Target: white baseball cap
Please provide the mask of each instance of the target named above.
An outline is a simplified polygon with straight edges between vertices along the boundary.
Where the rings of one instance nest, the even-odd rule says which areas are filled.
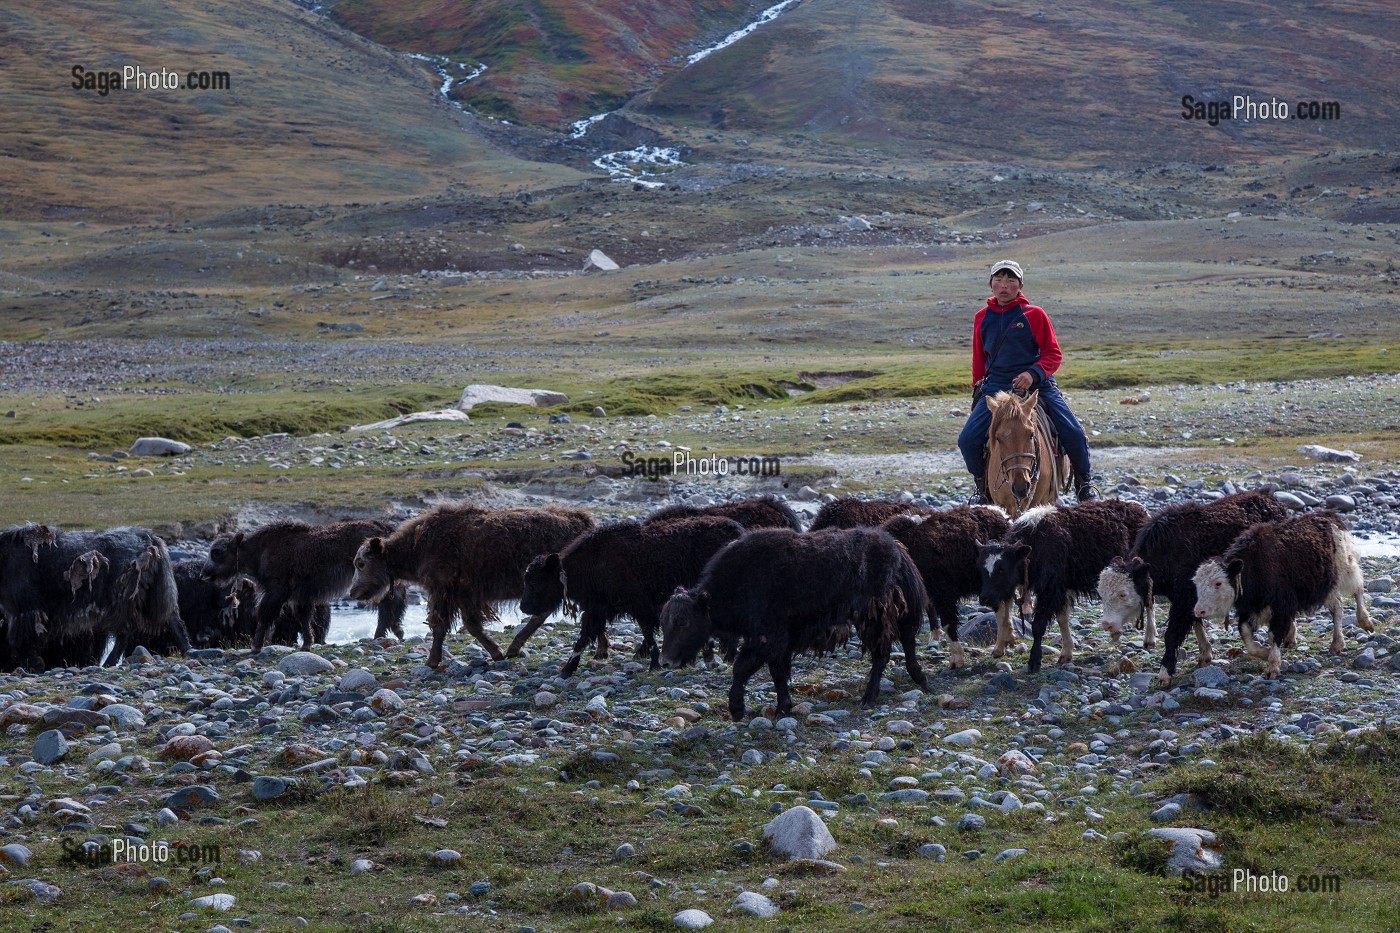
[[[1005,270],[1012,272],[1018,279],[1024,282],[1024,276],[1021,266],[1016,262],[1012,260],[1000,260],[993,264],[989,273],[989,277],[994,275],[1000,271]]]

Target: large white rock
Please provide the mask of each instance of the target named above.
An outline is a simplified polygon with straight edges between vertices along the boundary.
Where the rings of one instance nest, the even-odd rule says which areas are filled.
[[[463,411],[456,409],[439,409],[411,413],[371,424],[352,426],[350,431],[359,431],[389,429],[412,423],[423,422],[470,422],[470,417]]]
[[[826,825],[816,813],[807,806],[798,805],[777,816],[764,827],[763,838],[774,851],[793,859],[819,859],[828,852],[836,848],[837,844]]]
[[[164,456],[181,455],[191,451],[192,447],[188,444],[160,437],[143,437],[136,440],[130,448],[130,454],[137,456]]]
[[[1178,875],[1188,872],[1210,872],[1220,867],[1223,859],[1222,853],[1223,845],[1212,831],[1194,828],[1171,827],[1149,829],[1148,835],[1167,840],[1173,847],[1167,866],[1169,872]]]
[[[595,270],[605,272],[617,271],[621,268],[617,263],[600,250],[594,249],[590,253],[583,266],[583,271],[587,272]]]
[[[456,407],[463,411],[469,411],[473,406],[486,402],[500,402],[512,404],[531,405],[537,407],[552,407],[569,403],[569,399],[565,394],[549,390],[522,388],[514,388],[491,385],[475,384],[466,387]]]

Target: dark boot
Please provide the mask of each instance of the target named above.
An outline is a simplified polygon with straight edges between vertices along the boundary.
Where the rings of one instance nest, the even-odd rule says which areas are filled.
[[[974,495],[970,501],[970,504],[977,505],[989,505],[993,504],[989,492],[986,481],[984,476],[979,475],[974,477],[975,491]]]
[[[1075,471],[1073,480],[1078,501],[1082,502],[1101,498],[1099,491],[1093,484],[1091,475],[1085,475]]]

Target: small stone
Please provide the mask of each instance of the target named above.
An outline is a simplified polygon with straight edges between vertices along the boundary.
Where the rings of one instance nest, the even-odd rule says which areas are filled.
[[[298,779],[264,775],[254,779],[251,790],[251,795],[254,800],[260,802],[267,802],[283,795],[299,784]]]
[[[175,792],[167,797],[163,803],[165,807],[175,809],[189,809],[193,807],[206,805],[220,801],[221,797],[213,787],[206,785],[192,785]]]
[[[488,894],[491,890],[491,886],[490,881],[480,880],[472,883],[469,889],[469,895],[476,897],[482,897]],[[442,853],[453,853],[454,850],[440,850],[439,854]],[[457,862],[461,859],[460,854],[457,854]],[[455,862],[449,862],[449,864],[455,864]]]
[[[1033,773],[1038,769],[1036,763],[1022,751],[1015,749],[1011,749],[996,758],[995,766],[998,772],[1007,776],[1016,777]]]
[[[188,761],[197,756],[216,749],[214,743],[207,737],[200,735],[180,735],[170,739],[158,752],[159,757],[172,760],[183,761]]]
[[[730,910],[745,912],[763,919],[772,917],[779,913],[779,908],[766,896],[753,892],[744,892],[739,894]]]
[[[21,869],[27,867],[32,857],[32,852],[22,844],[14,843],[0,847],[0,864],[10,865]]]
[[[1216,688],[1222,688],[1230,683],[1230,677],[1224,670],[1214,665],[1209,665],[1195,669],[1193,675],[1195,687]]]
[[[906,720],[893,720],[886,723],[886,730],[891,733],[897,735],[906,735],[914,732],[916,728],[913,723]]]
[[[637,899],[632,893],[625,891],[615,891],[607,899],[605,903],[606,909],[613,910],[619,910],[637,906]]]
[[[1166,866],[1171,874],[1180,875],[1186,872],[1209,872],[1221,867],[1223,846],[1213,832],[1194,828],[1175,827],[1171,828],[1156,828],[1147,830],[1147,835],[1167,840],[1174,848]]]
[[[935,843],[928,843],[920,846],[916,853],[920,858],[932,859],[938,862],[946,862],[946,849],[943,845]]]
[[[69,750],[69,745],[63,734],[59,730],[53,729],[41,733],[35,740],[32,753],[33,759],[38,763],[46,766],[56,763],[65,757]]]
[[[1355,669],[1362,670],[1370,670],[1375,668],[1376,662],[1375,649],[1372,647],[1367,647],[1360,652],[1354,660],[1352,665]]]
[[[634,857],[636,853],[633,845],[629,843],[622,843],[615,851],[614,857],[618,860],[626,859]]]
[[[355,669],[346,673],[339,681],[338,688],[341,692],[368,694],[373,691],[377,684],[377,680],[373,674],[363,669]]]
[[[303,651],[297,651],[283,657],[277,666],[278,670],[289,676],[311,676],[329,672],[334,670],[334,665],[328,660],[314,653]]]
[[[691,908],[681,911],[673,916],[673,923],[681,928],[690,930],[701,929],[710,925],[714,922],[710,915],[701,910]]]
[[[155,821],[158,827],[166,827],[179,822],[179,816],[172,810],[168,808],[163,808],[156,814]]]
[[[976,729],[967,729],[949,735],[944,738],[944,742],[953,745],[965,747],[975,746],[981,737],[980,731]]]
[[[124,704],[111,704],[103,707],[102,712],[108,715],[114,722],[115,727],[121,729],[139,729],[145,727],[146,723],[143,713],[134,707]]]
[[[1166,803],[1151,814],[1151,820],[1163,823],[1172,822],[1181,812],[1181,806],[1176,803]]]
[[[979,814],[967,813],[962,816],[956,825],[956,829],[963,832],[978,831],[985,828],[986,822],[985,818]]]
[[[368,700],[369,706],[377,712],[382,713],[392,713],[403,709],[405,702],[395,691],[385,688],[379,688]]]
[[[230,894],[220,893],[212,895],[193,899],[191,903],[194,907],[209,908],[220,911],[226,911],[232,908],[236,902],[236,897]]]

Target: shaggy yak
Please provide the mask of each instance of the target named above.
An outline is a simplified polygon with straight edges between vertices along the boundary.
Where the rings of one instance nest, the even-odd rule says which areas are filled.
[[[1051,616],[1057,616],[1061,633],[1060,664],[1072,659],[1073,643],[1068,617],[1074,596],[1095,593],[1101,572],[1113,558],[1126,554],[1141,527],[1150,519],[1147,510],[1139,504],[1117,499],[1089,500],[1069,507],[1050,505],[1036,507],[1018,517],[1003,540],[982,546],[978,551],[983,570],[982,604],[998,610],[999,631],[994,656],[1001,657],[1014,640],[1008,612],[1003,613],[1003,604],[1010,604],[1018,585],[1024,589],[1023,603],[1034,595],[1035,603],[1031,626],[1033,639],[1027,672],[1036,673],[1040,669],[1043,638]]]
[[[1222,554],[1239,535],[1254,524],[1286,518],[1287,510],[1270,492],[1254,490],[1234,494],[1206,503],[1188,502],[1170,506],[1155,514],[1139,533],[1128,556],[1114,559],[1101,574],[1097,588],[1103,605],[1103,625],[1116,642],[1130,620],[1146,628],[1142,647],[1150,650],[1156,643],[1153,597],[1169,599],[1170,605],[1164,638],[1165,644],[1158,682],[1165,687],[1176,672],[1178,650],[1194,623],[1201,667],[1213,660],[1204,622],[1194,617],[1196,590],[1193,576],[1204,559]]]
[[[851,496],[844,496],[823,504],[815,515],[809,532],[833,529],[846,529],[860,527],[878,527],[888,520],[903,514],[927,514],[933,511],[927,507],[881,499],[864,500]]]
[[[1193,577],[1197,596],[1195,611],[1197,618],[1225,620],[1231,608],[1235,610],[1239,631],[1249,656],[1265,658],[1265,677],[1272,679],[1280,674],[1281,648],[1291,643],[1297,615],[1311,613],[1324,606],[1330,610],[1333,623],[1332,653],[1341,653],[1344,648],[1342,631],[1343,595],[1355,598],[1357,624],[1368,633],[1374,631],[1364,604],[1364,580],[1353,541],[1343,521],[1334,512],[1322,511],[1256,525],[1243,532],[1221,556],[1204,560]],[[1254,637],[1255,627],[1268,628],[1270,645],[1266,648],[1259,646]]]
[[[881,527],[904,545],[920,574],[928,595],[930,625],[941,624],[950,642],[950,666],[956,670],[964,665],[963,646],[959,640],[957,603],[963,597],[979,595],[981,588],[981,572],[978,556],[979,542],[1000,539],[1010,530],[1010,523],[1004,511],[995,506],[963,505],[945,510],[925,510],[897,515],[885,521]],[[1002,612],[1010,612],[1008,604],[1000,607]]]
[[[75,662],[95,663],[111,635],[115,641],[106,663],[115,664],[135,645],[167,638],[183,653],[190,647],[178,610],[177,593],[167,548],[161,539],[144,528],[124,527],[101,531],[60,532],[45,525],[29,524],[0,531],[0,617],[7,621],[6,634],[11,662],[32,671],[44,670],[45,659],[71,656]]]
[[[802,531],[800,519],[787,503],[772,496],[762,496],[741,499],[702,508],[684,505],[674,505],[657,510],[643,519],[644,524],[669,521],[679,518],[714,516],[731,519],[748,530],[767,528],[787,528],[797,531]]]
[[[486,621],[498,619],[494,603],[521,598],[526,567],[537,556],[562,551],[573,539],[596,526],[592,515],[583,509],[556,507],[491,509],[468,503],[442,504],[402,524],[392,535],[366,539],[354,557],[350,596],[369,602],[378,602],[395,579],[420,585],[428,597],[428,621],[433,639],[427,665],[437,668],[443,661],[443,643],[454,617],[460,614],[464,627],[495,660],[519,654],[528,638],[544,621],[543,615],[529,617],[504,654],[483,628]]]
[[[652,670],[659,666],[659,651],[655,639],[661,608],[676,587],[694,584],[713,553],[745,534],[742,526],[733,520],[714,515],[639,523],[635,521],[614,522],[582,534],[560,552],[535,557],[526,569],[521,611],[533,616],[548,617],[566,601],[573,613],[581,612],[580,635],[560,674],[572,677],[588,644],[598,642],[598,657],[607,657],[606,625],[618,616],[629,615],[640,627],[644,638],[636,650],[636,657],[649,657]]]
[[[251,578],[258,589],[257,624],[251,649],[258,652],[274,635],[284,609],[295,619],[305,651],[317,640],[313,624],[317,606],[344,596],[354,575],[353,558],[364,540],[392,533],[394,524],[381,520],[348,520],[319,525],[290,520],[274,522],[251,533],[225,533],[213,540],[209,554],[209,578],[216,582],[230,586],[241,575]],[[381,611],[379,636],[389,626],[402,633],[401,618],[407,595],[400,592],[390,604],[400,613],[397,619],[389,618]]]
[[[663,667],[689,665],[712,636],[739,646],[729,696],[729,712],[734,722],[744,719],[746,681],[766,663],[775,683],[778,715],[786,715],[792,708],[789,685],[793,655],[800,651],[829,652],[848,640],[853,626],[873,661],[862,704],[874,705],[895,638],[902,644],[910,677],[921,689],[929,689],[917,657],[917,637],[928,599],[918,573],[903,546],[879,529],[852,529],[803,534],[787,530],[762,530],[748,533],[715,554],[692,590],[678,590],[662,608]]]

